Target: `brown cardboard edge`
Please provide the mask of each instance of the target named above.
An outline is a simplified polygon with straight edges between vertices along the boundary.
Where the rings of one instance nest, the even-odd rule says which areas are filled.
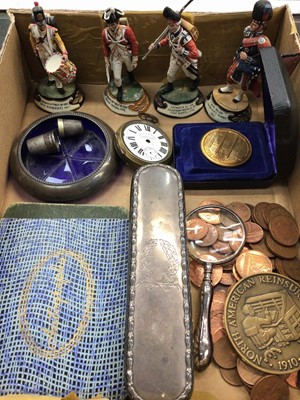
[[[0,128],[1,143],[0,150],[0,189],[1,193],[5,194],[8,172],[10,151],[14,141],[19,133],[27,100],[29,87],[29,81],[28,70],[25,63],[15,24],[14,16],[10,13],[9,14],[11,21],[7,34],[4,40],[4,44],[1,52],[0,65],[0,87],[3,88],[2,95],[0,99],[0,119],[1,123]],[[0,200],[0,205],[2,205],[3,197]]]

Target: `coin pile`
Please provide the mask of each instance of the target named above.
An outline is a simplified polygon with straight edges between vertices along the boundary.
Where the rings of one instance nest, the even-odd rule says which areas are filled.
[[[213,357],[215,362],[219,367],[221,375],[228,383],[238,386],[243,385],[248,391],[252,400],[267,398],[265,394],[270,398],[270,388],[276,388],[277,393],[283,396],[273,398],[288,399],[288,386],[300,389],[300,380],[299,371],[284,375],[274,375],[260,371],[244,363],[231,344],[224,325],[224,308],[228,292],[242,278],[249,277],[254,274],[276,272],[300,283],[300,260],[298,256],[299,229],[296,220],[287,209],[276,203],[261,202],[253,206],[239,202],[233,202],[227,205],[215,200],[207,200],[199,205],[222,205],[232,210],[241,218],[244,223],[246,234],[246,242],[242,251],[235,261],[213,267],[211,282],[214,287],[212,302],[210,312],[210,320],[212,340],[214,348]],[[193,285],[201,287],[204,271],[204,266],[191,258],[190,263],[190,279]],[[230,242],[218,235],[218,241],[223,243],[224,249],[229,243],[230,248],[234,249],[235,244],[231,237]],[[205,240],[207,233],[200,240]],[[216,218],[213,214],[210,218]]]
[[[276,203],[261,202],[254,206],[239,202],[235,202],[225,205],[215,200],[207,200],[198,205],[223,205],[235,212],[244,223],[246,235],[246,242],[243,250],[236,260],[225,265],[221,263],[213,274],[212,283],[214,287],[218,283],[229,285],[233,284],[242,278],[258,273],[267,272],[277,272],[288,277],[300,283],[300,260],[297,255],[299,247],[298,241],[300,233],[296,220],[287,209]],[[188,227],[192,228],[196,223],[197,229],[188,229],[187,236],[189,240],[194,240],[196,244],[203,243],[208,243],[215,248],[228,253],[234,251],[239,242],[239,229],[230,234],[230,238],[224,236],[224,231],[216,231],[215,226],[218,215],[206,213],[206,215],[201,215],[202,221],[198,219],[187,221]],[[193,284],[200,288],[203,278],[203,265],[193,260],[190,263],[190,279]],[[216,276],[220,276],[219,282]],[[236,242],[234,239],[236,234]]]

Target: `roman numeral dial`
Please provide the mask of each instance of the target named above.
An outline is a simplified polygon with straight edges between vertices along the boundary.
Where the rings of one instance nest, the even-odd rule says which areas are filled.
[[[164,131],[156,125],[150,122],[146,122],[137,120],[139,121],[131,121],[121,126],[116,133],[115,142],[115,146],[118,153],[126,162],[135,167],[138,167],[150,163],[167,163],[170,161],[172,152],[170,140]]]

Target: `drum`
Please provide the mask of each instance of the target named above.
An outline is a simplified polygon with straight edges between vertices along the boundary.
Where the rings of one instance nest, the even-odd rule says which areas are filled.
[[[57,78],[64,84],[71,83],[75,80],[76,76],[77,69],[75,65],[69,60],[65,62],[63,59],[63,56],[59,53],[55,53],[47,59],[45,65],[46,72],[53,75]]]

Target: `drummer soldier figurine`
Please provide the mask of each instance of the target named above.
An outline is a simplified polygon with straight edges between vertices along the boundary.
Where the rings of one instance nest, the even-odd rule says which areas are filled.
[[[104,55],[105,69],[108,86],[104,93],[104,100],[107,106],[114,112],[126,115],[130,114],[132,109],[141,108],[132,115],[137,115],[138,111],[146,111],[150,104],[148,97],[144,90],[136,80],[133,72],[136,68],[138,63],[138,42],[132,29],[129,25],[126,17],[124,17],[124,12],[116,8],[111,7],[102,13],[102,18],[105,22],[106,26],[102,31],[102,46]],[[123,66],[126,70],[128,76],[122,76]],[[110,79],[111,70],[113,75],[113,80]]]
[[[34,101],[41,108],[49,112],[54,112],[75,110],[79,108],[84,99],[84,95],[82,91],[74,82],[76,77],[77,69],[75,65],[69,60],[68,53],[56,27],[55,18],[44,12],[43,8],[36,1],[32,10],[32,22],[29,26],[29,39],[35,56],[39,58],[43,68],[46,72],[47,76],[41,79],[38,84],[35,92]]]
[[[34,2],[35,6],[32,11],[34,22],[29,25],[30,36],[29,36],[31,45],[34,53],[40,60],[44,69],[45,69],[48,74],[48,86],[56,85],[57,90],[60,94],[64,94],[65,92],[63,84],[59,78],[53,75],[47,71],[45,66],[47,59],[55,53],[59,51],[62,55],[64,62],[68,62],[68,53],[62,40],[58,32],[57,28],[47,24],[46,17],[42,7],[38,5],[38,2]]]

